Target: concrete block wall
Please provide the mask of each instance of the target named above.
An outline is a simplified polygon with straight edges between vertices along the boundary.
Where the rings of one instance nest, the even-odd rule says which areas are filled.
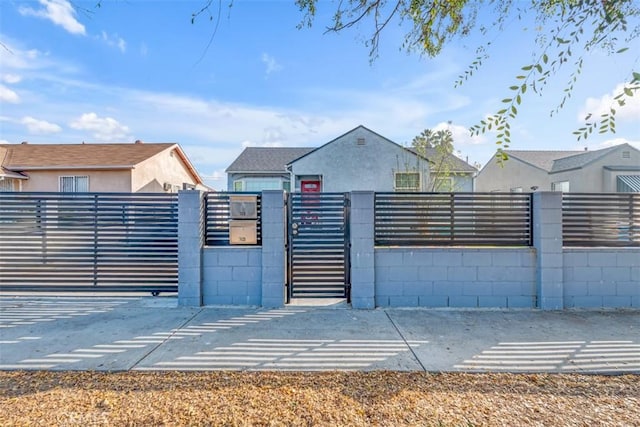
[[[615,308],[640,308],[640,248],[599,248],[564,248],[563,256],[564,305],[568,308],[600,308],[604,307]]]
[[[375,251],[375,304],[379,307],[478,307],[533,308],[536,303],[536,285],[535,250],[528,248],[460,248],[438,247],[389,248],[377,247]]]
[[[262,302],[262,248],[258,246],[223,246],[219,247],[204,247],[202,258],[202,301],[204,305],[249,305],[260,306]]]

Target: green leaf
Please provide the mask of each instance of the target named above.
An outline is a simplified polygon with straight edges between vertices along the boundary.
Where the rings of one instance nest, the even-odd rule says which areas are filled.
[[[548,57],[546,53],[544,54],[543,55],[542,59],[545,64],[548,62]]]
[[[528,65],[521,68],[524,71],[530,71],[533,67],[533,65]]]
[[[516,98],[516,102],[519,106],[521,103],[521,96],[519,95],[518,94]]]
[[[512,102],[512,98],[506,98],[501,101],[503,103],[508,103]]]
[[[615,52],[618,53],[616,54],[622,53],[628,50],[630,48],[626,47],[624,48],[622,48]]]
[[[510,86],[510,88],[508,89],[513,90],[518,90],[519,88],[519,86]]]
[[[521,87],[521,91],[523,95],[525,93],[527,89],[527,85],[525,84],[524,83]]]

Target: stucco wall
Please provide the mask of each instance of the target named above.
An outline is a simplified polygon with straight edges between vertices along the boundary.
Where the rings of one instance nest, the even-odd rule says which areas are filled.
[[[426,188],[429,178],[428,164],[400,146],[362,128],[357,129],[325,145],[308,155],[292,163],[292,175],[322,175],[322,192],[374,191],[389,192],[394,190],[394,172],[404,172],[418,170],[422,175],[422,189]],[[365,145],[357,145],[358,138],[365,138]]]
[[[203,247],[202,262],[202,292],[203,304],[208,305],[261,305],[262,291],[262,247],[257,247],[227,246],[223,247]]]
[[[511,158],[500,165],[494,156],[477,175],[475,182],[475,191],[480,192],[486,192],[499,191],[508,192],[513,188],[522,187],[523,192],[530,192],[532,186],[537,186],[539,191],[549,191],[551,188],[551,180],[546,171],[535,167],[515,158]]]
[[[565,307],[640,307],[640,248],[564,248],[563,255],[564,300]]]
[[[390,248],[376,247],[375,252],[375,305],[381,307],[509,307],[531,308],[535,306],[536,273],[535,268],[535,250],[531,248],[455,248],[443,247],[421,248]]]
[[[29,180],[23,180],[23,184],[22,191],[29,192],[36,192],[40,191],[51,192],[59,192],[59,177],[64,176],[89,176],[89,192],[131,192],[131,170],[111,170],[107,171],[85,170],[73,170],[39,171],[29,171],[24,173],[29,176]]]
[[[165,192],[164,187],[165,182],[182,189],[183,183],[196,184],[196,182],[179,156],[173,149],[168,149],[161,152],[139,164],[133,169],[132,178],[132,192]]]
[[[626,147],[620,147],[612,152],[580,169],[550,174],[551,181],[570,181],[570,192],[616,192],[616,176],[619,174],[630,174],[622,172],[610,173],[604,168],[605,166],[624,167],[635,169],[635,174],[640,174],[640,171],[637,170],[640,165],[640,152]],[[625,151],[629,152],[629,158],[623,158],[621,154]]]

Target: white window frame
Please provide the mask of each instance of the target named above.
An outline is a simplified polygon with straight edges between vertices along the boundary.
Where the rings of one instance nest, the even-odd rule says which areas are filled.
[[[82,175],[80,176],[59,176],[59,192],[88,192],[90,188],[89,177],[88,175]],[[73,179],[72,183],[73,191],[64,191],[63,181],[65,178],[69,178]],[[81,191],[78,190],[78,183],[80,179],[86,179],[86,189]]]
[[[551,191],[570,192],[570,182],[567,180],[563,180],[565,181],[560,181],[552,182],[551,187]]]
[[[440,177],[436,176],[432,179],[434,179],[434,190],[432,191],[439,192],[453,192],[455,187],[454,179],[450,176],[444,176]]]
[[[233,183],[233,191],[236,192],[243,191],[244,186],[244,182],[241,180],[235,180]]]
[[[407,171],[405,172],[395,172],[394,177],[394,190],[397,192],[420,192],[421,177],[421,173],[418,171]],[[417,175],[417,187],[411,187],[407,186],[405,187],[400,187],[396,184],[398,184],[398,177],[401,175]]]

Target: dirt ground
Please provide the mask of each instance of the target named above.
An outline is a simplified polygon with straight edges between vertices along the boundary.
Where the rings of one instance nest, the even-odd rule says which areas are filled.
[[[370,425],[389,426],[524,426],[627,426],[640,425],[640,377],[635,375],[615,376],[532,374],[405,373],[381,371],[365,372],[292,373],[270,372],[120,372],[116,373],[74,372],[13,371],[0,373],[0,426],[87,426],[91,425],[140,426],[164,425],[173,426],[223,425],[228,426],[366,426]]]

